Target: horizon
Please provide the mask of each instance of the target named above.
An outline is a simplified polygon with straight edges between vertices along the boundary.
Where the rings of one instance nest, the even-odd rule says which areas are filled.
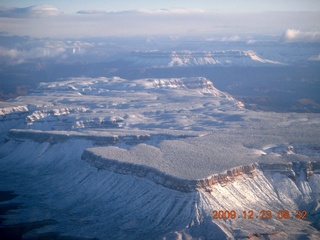
[[[163,0],[158,2],[154,1],[141,0],[133,2],[129,0],[115,1],[108,1],[94,0],[89,2],[81,0],[71,0],[67,1],[59,0],[45,0],[47,1],[39,0],[26,1],[12,0],[2,0],[2,6],[9,6],[13,7],[24,8],[36,5],[51,5],[56,7],[67,14],[74,13],[83,10],[96,10],[110,12],[114,12],[141,9],[170,9],[174,8],[197,9],[201,9],[210,11],[229,12],[246,12],[269,11],[320,11],[320,2],[315,0],[307,0],[303,1],[297,0],[292,0],[289,2],[285,0],[281,1],[272,0],[268,1],[244,0],[239,5],[239,1],[235,0],[224,1],[222,0],[213,1],[203,0],[196,1],[190,0],[175,0],[177,1]]]
[[[276,5],[274,1],[263,3],[249,0],[239,4],[233,4],[237,1],[232,1],[228,4],[223,1],[212,3],[203,0],[196,3],[192,1],[176,1],[172,3],[166,0],[159,3],[150,3],[146,1],[140,1],[133,4],[129,1],[108,4],[100,1],[92,1],[88,3],[84,1],[67,1],[35,1],[26,2],[16,1],[2,1],[0,8],[0,31],[2,35],[17,36],[69,38],[67,37],[108,37],[112,36],[125,37],[129,36],[172,35],[192,36],[196,35],[228,35],[237,34],[250,35],[254,34],[261,35],[280,35],[289,29],[305,32],[312,32],[319,35],[320,29],[319,25],[320,19],[320,2],[311,0],[306,2],[292,1],[288,4],[283,1]]]

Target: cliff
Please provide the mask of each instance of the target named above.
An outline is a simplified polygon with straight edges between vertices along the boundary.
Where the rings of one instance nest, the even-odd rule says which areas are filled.
[[[314,174],[320,174],[320,162],[304,162],[282,163],[272,163],[268,164],[264,163],[253,163],[249,165],[235,167],[221,173],[212,175],[202,179],[186,179],[171,175],[152,167],[145,165],[140,165],[129,162],[122,162],[117,160],[109,159],[95,153],[89,149],[86,149],[81,156],[82,159],[88,162],[93,166],[99,169],[105,169],[116,173],[128,175],[134,175],[138,177],[147,179],[168,188],[184,192],[192,192],[197,190],[197,188],[202,188],[211,193],[211,186],[218,184],[224,186],[237,180],[238,177],[245,177],[254,178],[257,171],[261,171],[265,174],[274,174],[276,173],[285,175],[294,180],[297,175],[305,174],[309,178]]]
[[[29,139],[33,141],[41,143],[46,142],[55,143],[78,139],[79,140],[89,140],[93,141],[94,145],[103,145],[103,146],[119,144],[135,145],[140,143],[149,141],[154,143],[154,144],[160,141],[168,139],[178,139],[198,136],[189,132],[183,133],[180,131],[173,131],[169,133],[164,132],[163,134],[156,133],[152,131],[141,131],[137,132],[133,131],[127,131],[126,133],[114,131],[48,131],[25,129],[11,129],[6,136],[10,139]]]
[[[152,162],[146,159],[137,162],[132,155],[132,162],[127,161],[130,158],[114,158],[108,153],[111,149],[106,148],[107,154],[102,151],[97,151],[104,148],[96,148],[82,149],[83,152],[81,158],[89,163],[96,168],[108,170],[117,173],[127,175],[132,175],[149,180],[168,188],[183,192],[192,192],[199,188],[205,189],[206,191],[211,192],[211,187],[217,184],[223,186],[234,182],[240,177],[253,178],[260,170],[264,174],[279,174],[287,176],[294,181],[300,177],[308,179],[314,174],[320,174],[320,161],[308,162],[309,161],[291,162],[254,163],[236,166],[222,172],[198,178],[191,175],[184,177],[180,174],[173,171],[166,171],[167,168],[162,167],[163,162],[157,162],[157,158]],[[53,144],[67,142],[70,140],[89,140],[96,146],[127,146],[127,148],[138,145],[142,143],[157,144],[162,141],[186,138],[196,136],[191,134],[181,134],[177,131],[170,134],[162,134],[145,131],[137,133],[133,131],[131,135],[128,131],[126,134],[120,132],[96,131],[48,131],[15,129],[11,129],[8,134],[9,139],[22,140],[31,140],[35,142],[42,143],[47,142]],[[183,161],[178,162],[179,168],[186,168]]]
[[[189,51],[183,50],[181,51],[145,51],[147,52],[139,51],[133,52],[126,58],[140,66],[161,67],[174,67],[197,66],[209,65],[226,66],[250,66],[273,65],[278,65],[282,63],[274,61],[260,57],[258,54],[251,50],[234,50],[212,51]]]

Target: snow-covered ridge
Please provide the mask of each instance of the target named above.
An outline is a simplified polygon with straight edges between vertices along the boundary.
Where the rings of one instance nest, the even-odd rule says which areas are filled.
[[[23,105],[19,106],[15,106],[9,107],[11,106],[0,108],[0,120],[4,118],[6,118],[11,115],[11,116],[14,115],[19,115],[19,114],[28,112],[28,108],[27,105]]]
[[[152,85],[153,87],[158,88],[176,88],[192,90],[196,90],[201,93],[205,94],[206,93],[210,94],[213,96],[218,97],[222,99],[226,99],[230,101],[236,103],[234,104],[240,108],[245,108],[244,104],[241,102],[236,100],[230,95],[215,88],[212,82],[209,80],[203,77],[192,77],[190,78],[183,78],[161,79],[154,79]]]
[[[100,156],[96,154],[89,150],[85,150],[82,155],[82,159],[86,161],[92,165],[100,170],[104,169],[105,170],[110,170],[113,172],[128,175],[134,175],[146,179],[150,180],[165,187],[183,192],[187,192],[196,191],[195,187],[197,183],[197,180],[187,179],[181,179],[171,175],[162,172],[155,168],[128,163],[123,162],[121,163],[116,160],[107,159]]]
[[[16,104],[4,103],[4,102],[0,104],[5,106],[0,106],[0,132],[4,132],[4,133],[11,128],[15,127],[20,124],[27,115],[29,111],[29,107],[25,104],[19,105],[21,104]],[[1,140],[2,136],[0,136]]]
[[[191,92],[204,93],[209,93],[215,96],[222,97],[233,100],[231,96],[217,89],[209,79],[203,77],[163,78],[152,78],[146,79],[128,80],[117,77],[109,78],[102,77],[94,79],[78,78],[61,82],[46,83],[42,83],[33,91],[36,93],[44,93],[50,94],[60,92],[62,92],[67,95],[68,94],[76,93],[79,98],[83,95],[89,96],[91,95],[106,96],[104,95],[114,96],[117,94],[123,97],[121,93],[128,92],[136,92],[148,90],[158,93],[159,88],[188,90]]]
[[[194,51],[184,50],[182,51],[151,51],[141,52],[143,51],[132,52],[129,58],[129,60],[140,66],[157,67],[171,67],[194,66],[210,65],[235,66],[248,66],[271,65],[281,65],[282,63],[260,57],[257,53],[252,50],[232,50],[210,51]]]
[[[254,163],[250,165],[246,166],[239,166],[226,171],[223,173],[215,174],[203,179],[191,179],[181,178],[164,172],[156,168],[145,165],[140,165],[128,162],[120,161],[106,158],[102,156],[97,154],[94,150],[86,149],[82,155],[82,159],[88,162],[93,166],[101,170],[102,169],[108,170],[116,173],[128,175],[133,175],[150,180],[165,187],[179,191],[186,192],[192,192],[197,190],[197,188],[204,188],[206,189],[216,184],[220,184],[223,186],[230,182],[234,182],[238,176],[245,175],[249,177],[253,177],[254,173],[258,166],[258,164]]]
[[[63,81],[42,83],[27,96],[21,96],[8,106],[4,102],[0,119],[0,123],[9,128],[23,128],[43,130],[73,130],[91,128],[110,129],[135,127],[140,128],[144,126],[151,127],[171,128],[174,126],[181,129],[198,127],[198,119],[202,121],[207,117],[199,115],[193,115],[192,109],[207,108],[211,116],[208,106],[226,109],[243,109],[244,105],[228,94],[215,88],[210,80],[202,77],[180,78],[155,78],[128,80],[117,77],[107,78],[101,77],[99,78],[75,78]],[[16,118],[18,122],[14,125],[5,123],[12,118]],[[18,104],[25,107],[17,107]],[[188,106],[184,105],[188,101]],[[179,116],[179,112],[184,115]]]
[[[87,140],[92,141],[96,145],[101,145],[106,146],[119,144],[136,145],[143,142],[148,142],[154,144],[164,140],[181,139],[190,137],[194,137],[198,136],[197,134],[187,133],[180,131],[172,131],[165,133],[165,131],[162,133],[158,133],[151,131],[127,131],[126,133],[122,132],[112,131],[72,131],[47,131],[28,129],[10,129],[7,135],[8,139],[27,140],[31,140],[35,142],[41,143],[48,142],[52,144],[61,143],[70,140]]]
[[[76,92],[80,95],[94,95],[106,93],[111,94],[112,91],[116,92],[135,91],[135,92],[147,90],[152,90],[157,92],[158,88],[170,88],[183,89],[192,91],[195,90],[204,93],[211,93],[215,96],[226,96],[227,94],[222,92],[215,88],[212,82],[208,79],[204,77],[193,77],[171,78],[153,78],[132,80],[128,80],[117,77],[109,78],[101,77],[95,79],[75,78],[61,82],[42,83],[33,91],[37,93],[46,92],[50,93],[55,92],[63,92],[66,94],[69,92]]]
[[[88,109],[86,108],[62,108],[58,109],[55,108],[51,109],[46,109],[33,111],[32,114],[27,116],[26,118],[26,122],[29,124],[31,124],[44,118],[46,118],[46,121],[55,121],[55,117],[56,117],[64,115],[69,115],[75,113],[83,113],[88,111]]]
[[[313,174],[320,174],[320,162],[310,162],[276,163],[261,163],[259,164],[255,163],[245,166],[238,166],[218,174],[214,174],[203,179],[186,179],[171,175],[153,167],[145,165],[141,165],[129,162],[115,160],[106,158],[102,155],[97,154],[95,150],[86,149],[82,155],[82,159],[88,162],[93,166],[99,169],[103,169],[122,174],[129,175],[133,175],[147,179],[168,188],[184,192],[190,192],[195,191],[199,188],[207,189],[205,190],[210,192],[213,185],[219,184],[223,186],[236,181],[238,177],[245,177],[254,178],[257,170],[267,173],[277,174],[276,173],[285,175],[294,180],[297,175],[305,174],[308,180]]]
[[[137,176],[163,186],[167,188],[183,192],[193,192],[200,188],[210,192],[212,191],[212,187],[216,185],[225,186],[234,182],[239,178],[254,178],[258,170],[266,174],[279,174],[287,176],[294,181],[303,175],[308,180],[313,174],[320,174],[320,161],[308,162],[303,162],[255,163],[233,167],[220,173],[212,174],[204,178],[199,179],[195,178],[184,178],[178,175],[166,172],[161,168],[161,163],[156,161],[156,165],[160,164],[158,167],[152,165],[152,162],[145,161],[143,165],[138,163],[128,162],[125,160],[118,160],[109,158],[103,155],[104,151],[98,151],[105,147],[95,147],[93,148],[83,149],[81,159],[100,170],[105,170],[120,174]],[[9,139],[24,142],[30,140],[40,143],[60,144],[72,141],[92,141],[95,146],[135,146],[142,143],[148,143],[159,144],[160,141],[197,137],[196,135],[179,133],[179,132],[168,134],[157,134],[146,131],[139,133],[123,135],[117,132],[111,133],[106,132],[88,131],[81,132],[71,131],[46,131],[15,129],[11,129],[8,134]]]
[[[205,78],[201,77],[195,78],[196,77],[193,77],[189,78],[184,78],[178,79],[180,78],[164,79],[155,79],[152,84],[153,87],[159,88],[164,87],[175,88],[196,89],[202,89],[203,91],[207,91],[211,93],[217,93],[217,92],[221,93],[220,91],[216,89],[211,81]]]

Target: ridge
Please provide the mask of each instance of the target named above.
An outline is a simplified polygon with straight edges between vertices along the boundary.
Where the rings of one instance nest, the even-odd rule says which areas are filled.
[[[217,184],[224,186],[235,181],[239,177],[246,177],[253,178],[258,171],[262,171],[264,173],[277,173],[285,175],[294,180],[296,175],[301,175],[301,171],[309,178],[314,174],[320,174],[320,161],[312,162],[300,162],[278,163],[253,163],[248,165],[235,167],[220,173],[212,175],[202,179],[185,179],[169,174],[151,166],[137,164],[130,162],[120,161],[113,159],[109,159],[100,155],[89,149],[85,149],[80,159],[87,161],[91,165],[101,170],[108,170],[117,173],[127,175],[134,175],[138,177],[147,179],[168,188],[184,192],[191,192],[196,191],[197,188],[202,188],[209,192],[212,191],[211,187]]]

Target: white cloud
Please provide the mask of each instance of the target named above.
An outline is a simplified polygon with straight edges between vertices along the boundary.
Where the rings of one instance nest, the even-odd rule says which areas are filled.
[[[320,33],[319,31],[315,31],[303,32],[299,30],[293,29],[287,29],[283,34],[281,40],[284,42],[316,42],[320,41]]]
[[[320,61],[320,53],[319,55],[312,56],[307,60],[312,61]]]
[[[201,9],[195,9],[177,8],[171,8],[167,9],[140,9],[123,11],[109,12],[102,10],[81,10],[76,13],[81,14],[96,14],[115,15],[119,15],[146,14],[151,14],[155,15],[160,14],[192,14],[197,13],[197,14],[201,13],[205,13],[205,10]]]
[[[249,39],[245,42],[248,44],[253,44],[257,42],[258,41],[253,39]]]
[[[31,60],[45,58],[53,58],[59,56],[61,56],[66,50],[65,46],[64,46],[60,44],[51,44],[49,43],[45,45],[47,46],[39,47],[35,47],[28,50],[14,48],[10,48],[0,47],[0,64],[15,65],[20,64]]]
[[[81,10],[76,13],[80,14],[107,14],[107,12],[103,10]]]
[[[220,39],[220,41],[225,42],[233,42],[240,41],[241,40],[240,36],[236,35],[235,36],[231,36],[223,37]]]
[[[19,56],[21,52],[16,49],[11,49],[0,47],[0,63],[5,64],[14,65],[23,63],[25,61]]]
[[[24,8],[20,8],[10,7],[0,6],[0,17],[17,18],[41,17],[56,16],[57,16],[63,13],[60,10],[54,6],[48,5],[40,5],[36,6],[32,6]]]
[[[0,64],[9,65],[16,65],[32,61],[41,61],[47,59],[53,59],[58,60],[65,59],[73,55],[81,55],[86,54],[88,49],[93,49],[95,44],[77,40],[76,41],[46,40],[30,40],[32,41],[20,42],[15,44],[8,47],[0,46]]]
[[[177,8],[173,8],[171,9],[153,9],[155,10],[144,9],[136,10],[136,12],[140,13],[157,14],[182,14],[199,13],[205,13],[205,10],[201,9],[195,9]]]

